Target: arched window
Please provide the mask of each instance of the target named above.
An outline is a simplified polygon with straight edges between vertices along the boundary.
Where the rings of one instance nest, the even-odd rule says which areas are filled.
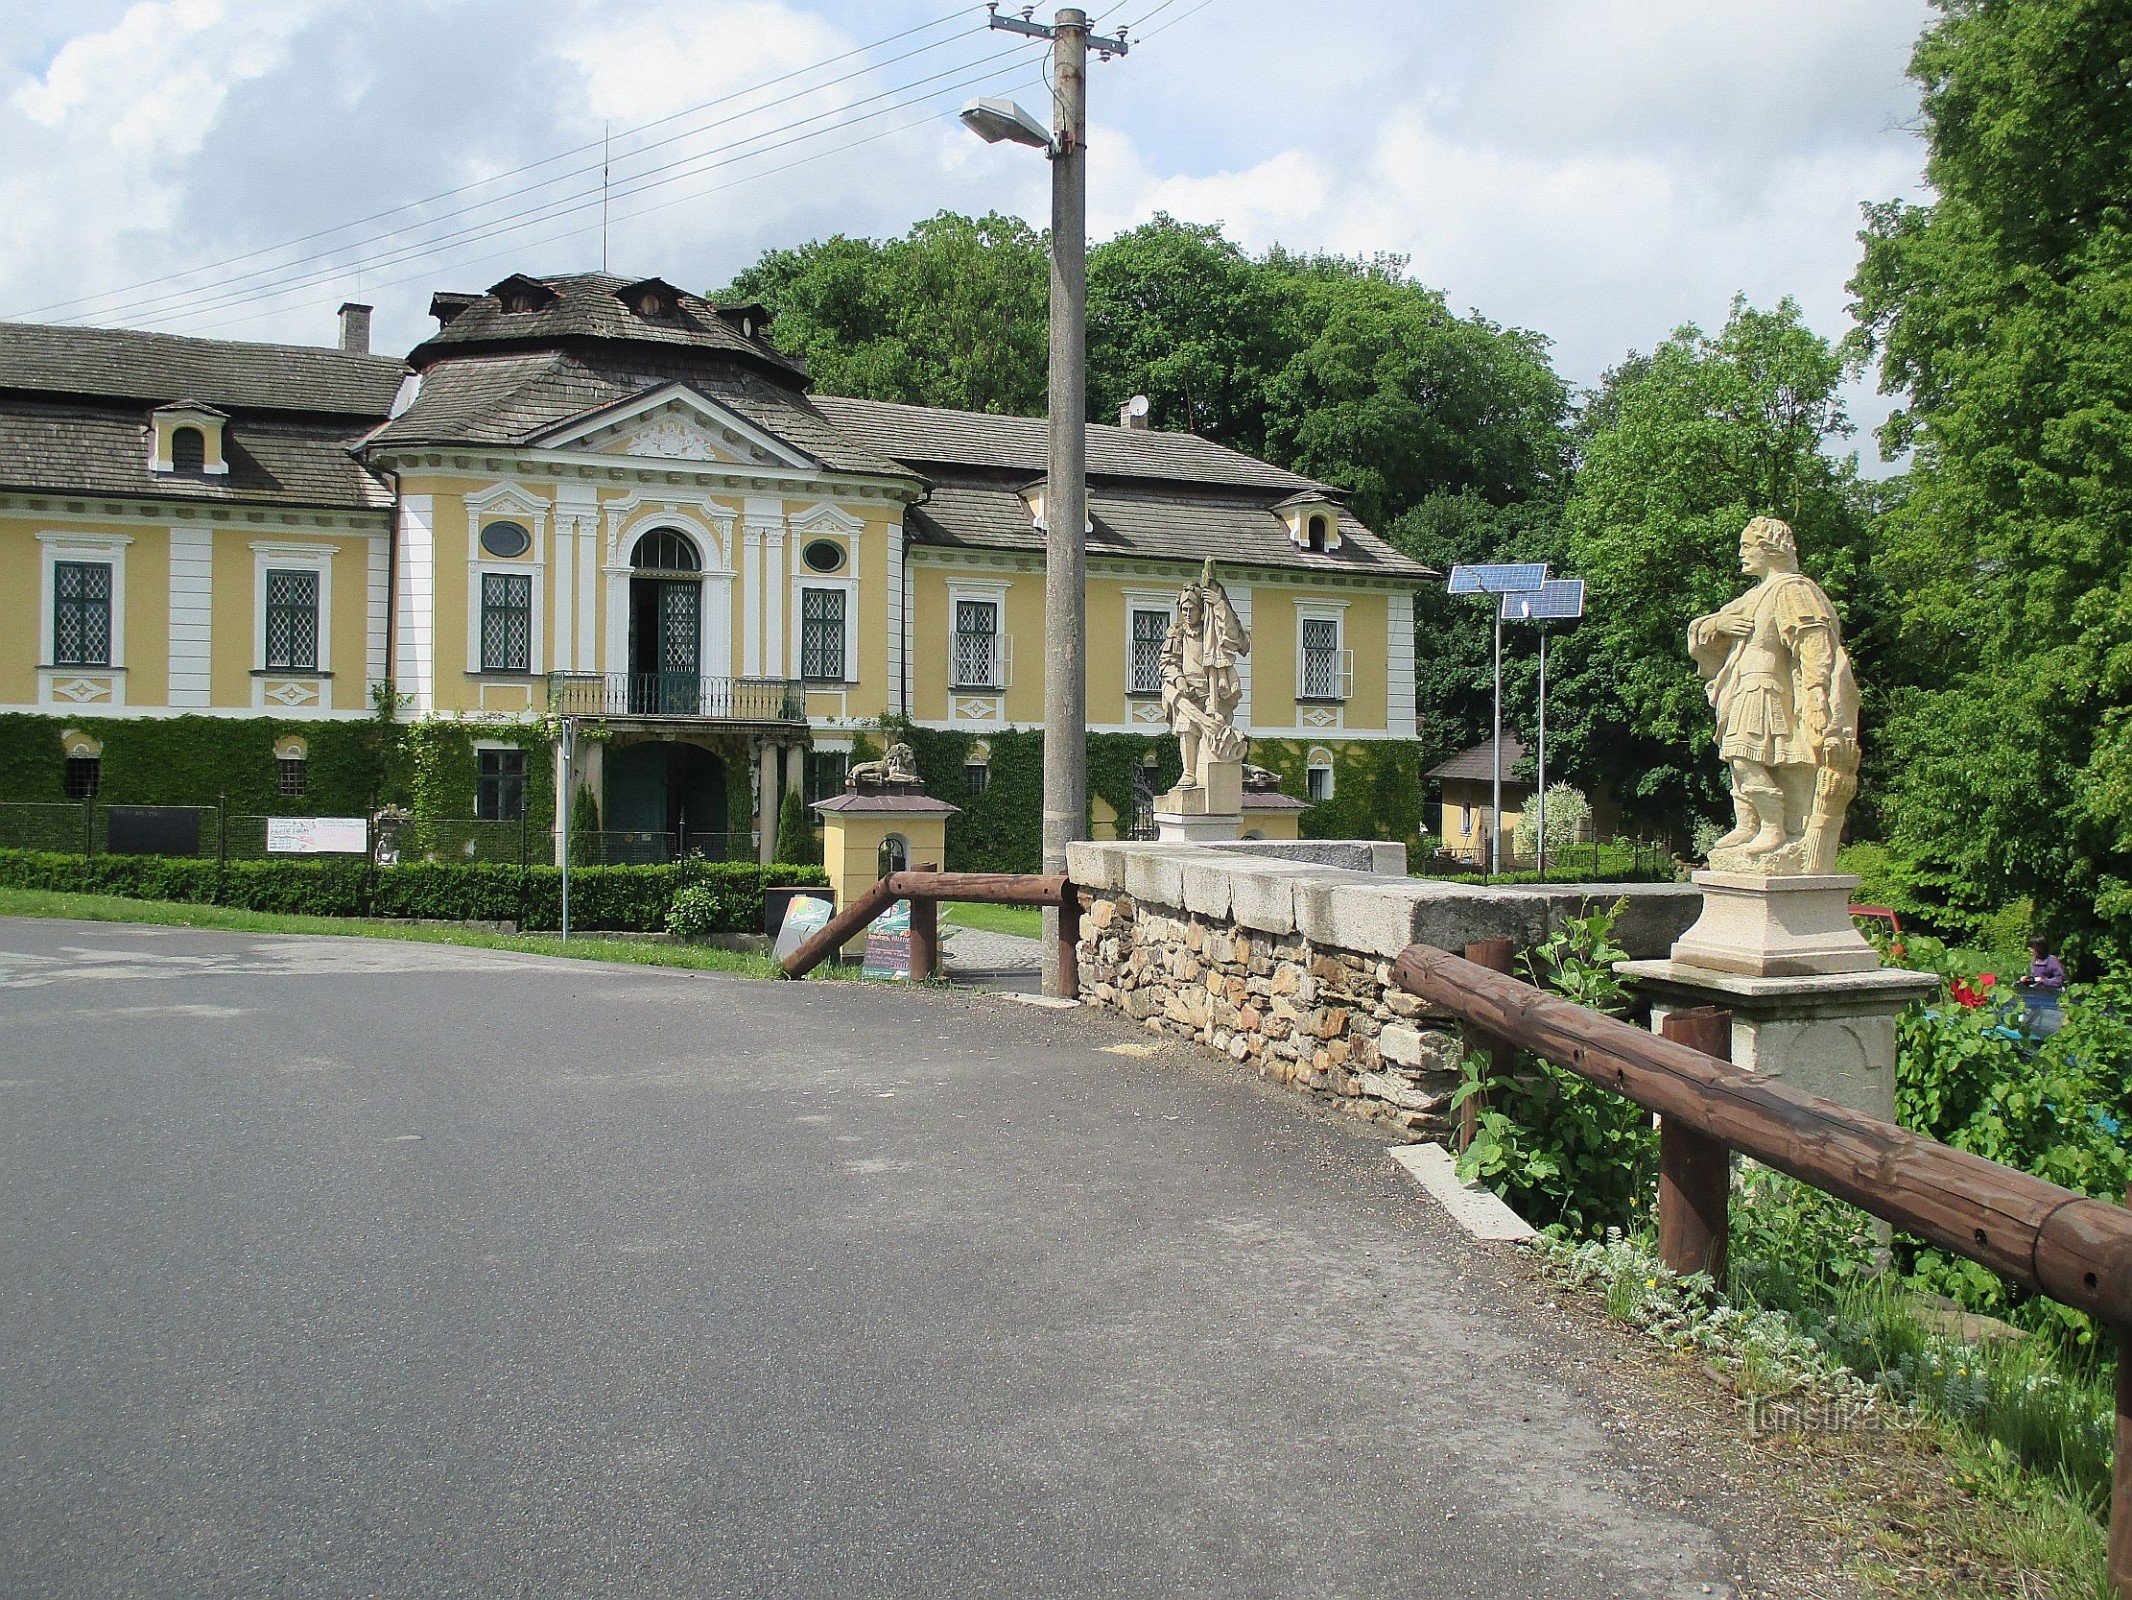
[[[991,756],[989,745],[981,740],[970,746],[965,755],[964,768],[966,791],[972,795],[984,794],[989,784],[989,767]]]
[[[1314,552],[1324,552],[1327,547],[1329,527],[1329,519],[1322,515],[1312,515],[1308,522],[1308,548]]]
[[[884,878],[894,873],[908,870],[908,841],[901,835],[891,834],[883,839],[877,854],[877,878]]]
[[[1306,796],[1313,803],[1325,803],[1333,799],[1334,783],[1334,767],[1331,752],[1323,747],[1313,747],[1307,754],[1306,781]]]
[[[688,536],[675,529],[661,528],[648,533],[637,542],[631,557],[631,566],[642,571],[694,573],[700,570],[700,556],[695,544]]]
[[[205,470],[205,444],[203,431],[195,427],[179,427],[172,431],[170,450],[172,471],[180,473],[200,474]]]

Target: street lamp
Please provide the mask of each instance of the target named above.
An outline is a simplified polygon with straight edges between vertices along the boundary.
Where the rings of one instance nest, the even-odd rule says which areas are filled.
[[[1024,17],[1002,16],[992,7],[989,27],[1048,40],[1052,44],[1053,122],[1050,129],[1010,100],[980,97],[959,113],[966,126],[990,143],[1009,142],[1044,150],[1052,168],[1048,455],[1044,513],[1046,549],[1044,751],[1042,866],[1046,873],[1065,873],[1067,845],[1084,831],[1086,812],[1085,538],[1087,525],[1085,324],[1086,320],[1086,64],[1091,45],[1106,58],[1126,53],[1125,38],[1090,37],[1087,14],[1079,8],[1061,8],[1049,26]],[[1044,911],[1044,988],[1054,997],[1063,994],[1057,938],[1056,908]]]
[[[1498,639],[1501,620],[1528,621],[1540,624],[1538,692],[1537,813],[1536,849],[1538,874],[1544,883],[1547,869],[1546,782],[1547,620],[1575,621],[1584,614],[1585,584],[1583,579],[1547,579],[1537,591],[1503,594],[1499,611]]]

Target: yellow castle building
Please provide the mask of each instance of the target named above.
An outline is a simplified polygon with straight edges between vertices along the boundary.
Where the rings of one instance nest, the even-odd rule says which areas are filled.
[[[349,810],[408,792],[418,809],[467,817],[552,819],[559,715],[587,731],[568,780],[604,829],[716,855],[770,859],[782,796],[841,788],[841,763],[888,724],[930,734],[928,783],[961,806],[984,792],[1002,747],[1042,727],[1043,421],[816,395],[757,305],[716,305],[656,278],[508,277],[484,293],[435,295],[436,330],[404,359],[369,353],[369,309],[344,307],[339,349],[250,344],[116,330],[0,324],[0,593],[14,620],[0,635],[0,801],[213,803],[217,793],[268,794],[284,810]],[[1294,795],[1331,812],[1345,782],[1391,789],[1416,779],[1412,593],[1429,574],[1360,525],[1328,487],[1195,436],[1132,425],[1089,432],[1087,731],[1143,740],[1133,794],[1152,793],[1166,742],[1155,667],[1179,586],[1211,555],[1253,639],[1239,721]],[[1131,794],[1095,784],[1097,833],[1131,830]],[[379,728],[422,731],[422,758],[390,755]]]

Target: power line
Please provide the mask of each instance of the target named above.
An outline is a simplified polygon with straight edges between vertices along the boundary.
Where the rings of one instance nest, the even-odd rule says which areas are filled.
[[[190,277],[286,250],[517,177],[602,147],[603,141],[592,141],[540,159],[359,218],[173,274],[165,274],[96,293],[39,306],[19,314],[24,318],[129,293],[136,289],[168,283],[173,278]],[[966,8],[961,8],[872,42],[776,76],[742,89],[702,102],[624,130],[624,137],[640,134],[756,94],[952,22],[966,14]],[[971,27],[945,39],[801,91],[809,95],[953,42],[957,38],[985,30]],[[520,194],[576,174],[570,172],[514,192]],[[692,134],[684,133],[642,148],[656,148]],[[502,195],[461,210],[472,210],[512,196]],[[729,117],[690,132],[699,133],[734,119]],[[408,231],[422,222],[388,232]]]
[[[923,115],[850,141],[717,184],[694,189],[623,214],[620,220],[628,220],[671,208],[868,145],[935,121],[935,113],[929,107]],[[508,258],[544,244],[585,236],[593,231],[591,224],[543,236],[455,263],[463,267]],[[272,307],[202,325],[205,330],[233,327],[282,313],[291,307]],[[373,285],[374,289],[394,288],[428,277],[433,269],[427,269]],[[1039,79],[1027,78],[1002,86],[1009,93],[1038,86]],[[281,298],[298,290],[274,291],[269,298]],[[308,303],[327,304],[333,297],[329,295]]]
[[[1199,0],[1198,4],[1170,19],[1135,41],[1140,44],[1145,44],[1147,40],[1192,17],[1212,4],[1214,0]],[[1171,4],[1175,0],[1164,0],[1164,3],[1141,19],[1143,23]]]
[[[807,116],[692,155],[657,165],[612,188],[612,197],[622,198],[666,185],[705,170],[713,170],[903,108],[916,100],[895,98],[916,90],[927,91],[921,99],[972,86],[1019,66],[1011,51],[971,60],[840,107]],[[117,313],[149,323],[205,311],[282,288],[300,288],[369,267],[396,265],[485,234],[513,232],[600,203],[601,189],[594,186],[431,238],[394,246],[374,254],[301,272],[290,283],[248,283],[244,280],[285,273],[301,263],[242,275],[227,281],[139,301]],[[851,112],[874,101],[889,102],[854,117]],[[781,132],[794,136],[766,144],[761,142]],[[826,122],[810,132],[793,132]]]
[[[554,206],[597,191],[586,188],[483,220],[474,220],[477,215],[509,200],[539,193],[571,178],[598,172],[597,163],[475,204],[291,260],[263,265],[212,282],[181,288],[89,312],[77,312],[56,321],[80,320],[83,316],[137,316],[163,307],[178,308],[192,302],[211,306],[237,287],[311,268],[312,263],[345,263],[348,252],[375,245],[390,246],[381,256],[356,260],[390,260],[395,252],[531,215],[545,206]],[[678,156],[633,174],[638,180],[728,151],[788,130],[836,117],[872,102],[888,99],[969,69],[984,57],[964,61],[921,78],[902,83],[857,100],[711,146],[690,156]],[[735,114],[709,126],[760,115],[770,108],[762,107]],[[869,68],[810,90],[827,90],[851,77],[866,76]],[[437,236],[433,230],[461,220],[461,227]],[[388,245],[390,241],[426,233],[431,239],[411,238],[403,245]],[[659,141],[662,146],[676,140]]]

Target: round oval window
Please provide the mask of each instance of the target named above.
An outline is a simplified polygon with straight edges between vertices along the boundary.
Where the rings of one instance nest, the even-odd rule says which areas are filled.
[[[845,557],[843,548],[837,543],[827,540],[815,540],[804,546],[803,559],[808,568],[817,572],[827,573],[839,570],[844,565]]]
[[[530,547],[532,537],[523,525],[509,521],[496,521],[483,526],[480,535],[480,546],[487,555],[503,559],[515,558],[524,555]]]

